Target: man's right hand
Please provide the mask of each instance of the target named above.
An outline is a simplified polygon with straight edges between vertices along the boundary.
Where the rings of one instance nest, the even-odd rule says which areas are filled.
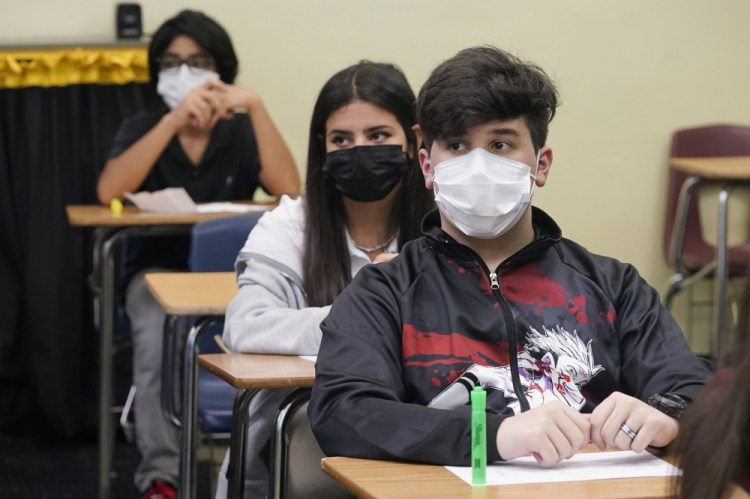
[[[506,419],[500,425],[496,438],[497,448],[504,461],[531,454],[542,467],[549,467],[564,459],[570,458],[588,445],[590,433],[590,424],[587,417],[581,414],[562,402],[554,401],[528,411]]]

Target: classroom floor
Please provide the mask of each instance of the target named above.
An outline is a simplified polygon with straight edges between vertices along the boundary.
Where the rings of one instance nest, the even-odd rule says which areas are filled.
[[[0,499],[94,499],[98,497],[97,476],[98,449],[95,437],[82,437],[73,441],[57,442],[42,439],[36,436],[12,436],[0,434]],[[117,472],[112,480],[111,499],[139,499],[140,494],[133,484],[133,475],[139,459],[139,454],[134,444],[125,442],[124,437],[116,442],[112,468]],[[198,461],[197,498],[212,498],[210,486],[215,470],[206,459]]]

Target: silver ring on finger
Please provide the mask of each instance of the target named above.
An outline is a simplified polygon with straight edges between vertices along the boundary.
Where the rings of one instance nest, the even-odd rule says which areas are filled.
[[[637,432],[632,430],[627,424],[623,423],[620,428],[620,430],[624,433],[632,440],[636,438],[637,434]]]

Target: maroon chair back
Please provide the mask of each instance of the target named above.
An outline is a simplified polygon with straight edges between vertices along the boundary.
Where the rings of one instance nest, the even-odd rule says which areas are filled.
[[[750,127],[730,124],[717,124],[704,126],[680,129],[674,132],[671,144],[670,157],[710,157],[750,155]],[[695,271],[706,265],[714,259],[715,248],[704,239],[698,200],[700,189],[707,182],[703,182],[696,187],[688,207],[688,214],[681,258],[684,266],[689,270]],[[680,191],[688,175],[670,167],[669,172],[667,205],[663,238],[663,251],[668,263],[672,268],[671,243]],[[750,239],[738,247],[731,248],[729,256],[730,276],[745,270],[750,252]]]

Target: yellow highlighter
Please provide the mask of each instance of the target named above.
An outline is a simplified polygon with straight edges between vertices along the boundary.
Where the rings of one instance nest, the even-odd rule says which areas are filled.
[[[123,210],[123,205],[121,201],[119,199],[115,198],[110,203],[110,208],[113,215],[114,216],[119,216],[122,214]]]
[[[486,442],[487,438],[486,433],[486,393],[482,387],[477,386],[470,392],[472,410],[471,425],[471,456],[472,478],[472,485],[484,485],[486,482],[486,471],[487,457]]]

